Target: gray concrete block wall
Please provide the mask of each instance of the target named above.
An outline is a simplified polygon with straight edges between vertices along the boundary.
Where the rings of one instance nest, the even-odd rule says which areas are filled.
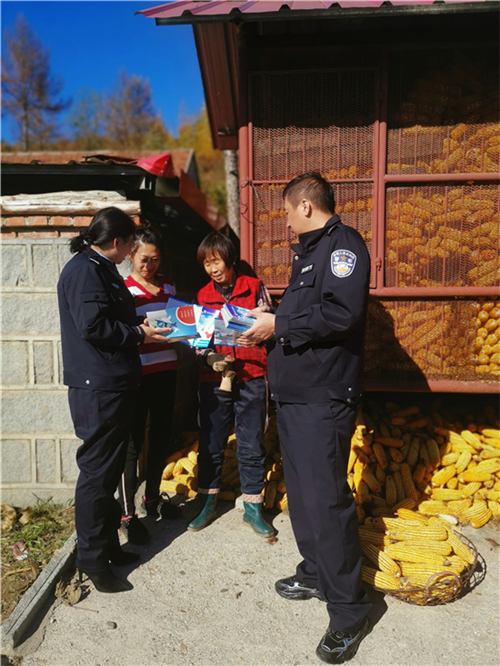
[[[2,362],[1,382],[2,394],[2,443],[1,452],[2,474],[2,501],[18,506],[33,504],[38,498],[64,502],[72,499],[78,471],[75,460],[75,453],[80,441],[75,437],[67,399],[67,389],[62,383],[62,365],[56,287],[60,271],[71,256],[67,238],[55,237],[52,231],[38,238],[28,237],[2,238],[1,253],[2,340],[1,344]]]

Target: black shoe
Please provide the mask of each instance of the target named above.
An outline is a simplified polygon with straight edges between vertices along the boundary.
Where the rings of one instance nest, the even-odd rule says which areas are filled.
[[[286,599],[295,600],[306,600],[312,598],[316,598],[323,600],[318,590],[314,588],[309,587],[300,581],[294,576],[278,580],[275,584],[275,589],[278,594]]]
[[[140,560],[140,555],[130,552],[125,551],[120,548],[116,548],[118,549],[108,550],[109,559],[111,563],[117,566],[123,566],[131,564]]]
[[[125,581],[115,576],[110,569],[98,572],[86,573],[79,569],[79,582],[82,583],[83,573],[90,579],[96,590],[103,593],[116,593],[133,589],[133,586],[127,581]]]
[[[145,496],[142,497],[144,510],[145,510],[148,516],[153,516],[157,518],[159,515],[161,519],[176,519],[182,517],[182,512],[179,507],[173,505],[169,500],[165,501],[162,497],[154,500],[147,500]]]
[[[138,545],[143,545],[149,542],[151,538],[147,529],[140,521],[137,515],[122,517],[121,526],[121,530],[127,537],[130,543]]]
[[[362,640],[370,632],[370,622],[366,617],[362,628],[355,634],[338,631],[334,631],[329,628],[316,649],[317,656],[323,661],[332,664],[340,664],[353,658]]]

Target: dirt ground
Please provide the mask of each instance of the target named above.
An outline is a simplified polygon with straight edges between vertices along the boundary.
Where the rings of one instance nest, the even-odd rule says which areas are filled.
[[[283,599],[274,592],[274,581],[293,573],[299,557],[288,516],[281,514],[271,517],[278,534],[273,546],[258,537],[242,523],[242,513],[227,503],[221,503],[219,517],[207,528],[198,533],[186,532],[186,524],[195,513],[197,500],[187,504],[184,517],[175,521],[145,522],[153,537],[152,542],[144,547],[129,547],[142,555],[139,565],[116,571],[127,576],[135,589],[118,595],[101,594],[88,587],[86,596],[74,607],[55,602],[43,623],[17,652],[24,666],[229,666],[240,664],[251,666],[303,666],[320,663],[315,654],[315,649],[329,622],[324,604],[317,599],[297,603]],[[480,554],[478,569],[469,592],[447,605],[428,607],[409,605],[371,590],[373,630],[361,645],[352,666],[498,666],[500,659],[499,633],[500,617],[499,555],[500,537],[497,523],[491,523],[479,530],[465,527],[464,532],[476,545]]]

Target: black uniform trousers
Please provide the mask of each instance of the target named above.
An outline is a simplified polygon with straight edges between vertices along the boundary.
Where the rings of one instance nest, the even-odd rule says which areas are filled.
[[[126,452],[130,430],[135,411],[136,389],[119,392],[70,388],[68,395],[71,414],[77,437],[83,440],[83,444],[78,448],[76,458],[80,472],[75,490],[75,522],[77,534],[77,555],[76,566],[87,573],[102,571],[109,566],[109,552],[119,547],[118,530],[120,525],[121,511],[119,502],[113,497],[125,465]]]
[[[318,590],[326,601],[332,630],[356,633],[371,606],[361,581],[361,551],[354,498],[347,482],[347,468],[351,438],[355,427],[356,409],[339,399],[323,403],[277,403],[277,420],[291,523],[299,550],[303,558],[296,571],[297,579]]]
[[[127,449],[125,469],[119,487],[119,494],[124,516],[135,514],[135,505],[134,500],[137,483],[137,469],[138,459],[144,442],[147,417],[149,412],[148,448],[146,468],[146,481],[145,496],[147,500],[156,500],[160,494],[159,488],[166,459],[174,452],[171,434],[176,391],[176,383],[177,373],[174,369],[147,374],[142,376],[137,399],[136,414],[131,430],[131,436]]]

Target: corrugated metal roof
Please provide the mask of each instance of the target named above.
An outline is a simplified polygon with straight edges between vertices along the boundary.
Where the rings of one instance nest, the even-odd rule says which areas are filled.
[[[423,10],[433,4],[432,11],[453,10],[453,6],[457,9],[476,9],[479,3],[497,8],[499,3],[486,0],[292,0],[285,2],[280,0],[179,0],[139,11],[147,17],[156,19],[159,24],[177,23],[200,23],[217,21],[222,22],[281,18],[297,19],[304,16],[304,12],[329,17],[349,14],[353,11],[360,12],[379,9],[391,13],[400,8],[407,11],[413,8]]]
[[[157,155],[159,151],[133,151],[133,157],[126,151],[109,151],[102,149],[93,151],[42,151],[20,152],[2,152],[1,159],[1,164],[60,164],[75,163],[79,164],[104,163],[128,164],[135,165],[139,160]],[[189,162],[193,159],[193,151],[189,149],[184,150],[180,149],[171,151],[173,167],[176,176],[180,177],[182,171],[189,172]]]

